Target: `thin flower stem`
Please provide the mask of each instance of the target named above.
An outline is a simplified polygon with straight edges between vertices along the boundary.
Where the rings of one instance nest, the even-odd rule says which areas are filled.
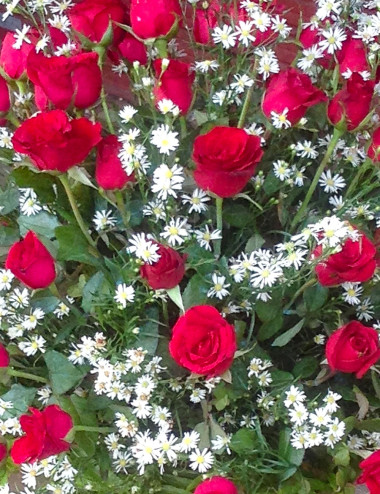
[[[253,92],[253,84],[248,90],[245,99],[240,116],[237,127],[239,128],[243,128],[244,126],[248,110],[250,105],[251,99]]]
[[[114,428],[106,427],[87,426],[81,425],[75,425],[73,428],[74,432],[83,432],[81,431],[88,432],[97,432],[105,434],[111,433],[115,431]]]
[[[102,87],[101,94],[101,102],[103,110],[107,124],[108,129],[111,134],[115,134],[115,130],[112,121],[110,117],[109,109],[107,103],[104,87]]]
[[[335,128],[334,131],[333,136],[330,142],[325,155],[318,168],[315,175],[313,180],[308,190],[304,200],[301,206],[297,212],[291,224],[290,228],[291,232],[298,224],[302,218],[308,205],[317,186],[320,178],[336,146],[338,141],[342,134],[342,131]]]
[[[96,249],[96,244],[90,235],[85,224],[76,202],[75,198],[70,187],[67,176],[63,174],[59,176],[59,177],[62,184],[64,188],[69,201],[73,212],[79,227],[90,245]]]
[[[123,196],[123,194],[121,190],[116,190],[115,192],[115,196],[117,207],[122,217],[123,222],[124,226],[128,228],[129,224],[130,215],[126,208],[125,202]]]
[[[312,278],[305,283],[298,289],[289,303],[285,308],[284,311],[288,310],[302,293],[308,288],[316,284],[317,281],[316,278]]]
[[[217,228],[220,232],[222,237],[223,225],[223,219],[222,215],[223,209],[223,198],[220,197],[216,197],[216,214]],[[215,255],[220,258],[221,250],[221,246],[222,238],[221,238],[220,238],[215,241]]]
[[[367,168],[373,167],[373,162],[369,159],[367,159],[359,168],[357,173],[354,178],[350,184],[349,188],[347,190],[346,194],[346,198],[350,197],[350,196],[355,190],[357,186],[359,181],[367,170],[369,169]]]
[[[46,378],[28,373],[9,368],[8,369],[8,375],[34,381],[46,384],[48,381]]]

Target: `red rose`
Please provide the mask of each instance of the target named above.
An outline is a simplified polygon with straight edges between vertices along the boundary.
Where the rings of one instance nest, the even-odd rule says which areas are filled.
[[[24,238],[12,245],[8,253],[5,266],[21,281],[26,285],[32,289],[47,288],[55,279],[56,275],[54,261],[52,256],[33,231],[29,231]]]
[[[230,197],[240,192],[245,186],[254,173],[255,169],[263,154],[260,144],[260,137],[250,135],[242,129],[229,127],[216,127],[208,133],[197,137],[194,142],[193,153],[192,157],[196,166],[194,173],[194,178],[197,184],[203,189],[208,190],[221,197]]]
[[[373,134],[371,143],[369,148],[367,152],[368,157],[372,159],[375,163],[380,161],[380,127],[375,130]]]
[[[167,246],[158,243],[159,248],[157,253],[161,256],[159,260],[151,265],[146,263],[140,269],[140,273],[143,278],[147,280],[149,286],[154,290],[165,289],[169,289],[173,288],[179,284],[183,277],[185,272],[185,266],[186,256],[182,257],[177,251]]]
[[[286,108],[288,111],[287,118],[293,126],[306,114],[307,108],[319,103],[327,100],[326,95],[320,90],[313,85],[309,76],[294,68],[290,68],[272,76],[269,81],[268,85],[263,98],[262,109],[267,118],[271,119],[271,111],[281,115]]]
[[[26,154],[37,168],[41,170],[51,170],[65,172],[70,168],[81,163],[88,155],[93,147],[101,141],[101,125],[97,123],[93,124],[87,118],[70,119],[63,110],[54,110],[48,112],[44,112],[23,122],[15,131],[12,141],[15,151]]]
[[[342,49],[337,52],[337,59],[339,63],[339,69],[341,74],[342,74],[348,71],[353,72],[361,72],[369,70],[369,65],[367,59],[367,54],[365,45],[361,39],[355,39],[350,37],[342,43]]]
[[[0,462],[1,462],[6,458],[7,454],[7,448],[6,444],[2,443],[0,443]]]
[[[113,34],[113,42],[115,43],[121,39],[123,32],[120,27],[115,26],[114,22],[123,23],[126,10],[122,3],[118,0],[84,0],[71,7],[68,11],[68,16],[74,30],[79,32],[93,42],[101,42],[109,27],[112,22]]]
[[[220,314],[214,307],[204,305],[193,307],[186,311],[178,320],[172,330],[172,338],[169,344],[170,353],[173,358],[178,364],[196,374],[212,377],[223,374],[231,365],[233,361],[236,348],[236,338],[234,329]]]
[[[211,478],[204,481],[195,489],[194,494],[238,494],[238,491],[235,485],[229,480],[225,478],[216,476]]]
[[[9,365],[10,360],[9,355],[5,347],[1,344],[0,345],[0,368],[8,367]]]
[[[58,108],[62,109],[66,109],[72,104],[78,108],[86,108],[94,104],[100,95],[102,84],[102,78],[101,71],[98,65],[98,55],[95,53],[83,53],[70,57],[60,56],[46,57],[42,52],[37,54],[34,50],[28,55],[27,66],[27,71],[29,79],[37,86],[39,86],[48,99]]]
[[[134,174],[128,175],[124,169],[118,156],[122,146],[116,135],[110,135],[102,139],[103,140],[98,144],[97,151],[96,168],[95,177],[99,186],[106,190],[123,189],[128,182],[134,181]]]
[[[363,470],[362,473],[357,480],[357,484],[366,484],[366,485],[370,492],[370,494],[380,494],[380,450],[373,453],[359,464],[360,468]]]
[[[209,44],[212,40],[210,33],[217,25],[218,21],[218,15],[221,10],[220,0],[212,0],[206,3],[206,8],[203,8],[203,4],[195,10],[193,33],[194,33],[194,38],[197,43],[205,44]]]
[[[175,60],[170,60],[168,67],[162,72],[162,60],[155,60],[153,64],[156,76],[158,80],[154,89],[154,92],[156,104],[163,99],[168,99],[178,106],[182,114],[186,114],[190,107],[193,95],[192,90],[192,86],[195,75],[191,70],[191,66],[189,64]]]
[[[131,3],[130,16],[132,29],[137,36],[143,39],[151,38],[155,38],[167,35],[173,26],[177,18],[180,18],[182,14],[180,5],[178,0],[132,0]]]
[[[125,33],[125,37],[118,46],[118,49],[121,55],[130,62],[138,61],[142,65],[146,65],[147,61],[148,61],[146,48],[144,44],[129,33]]]
[[[64,439],[73,426],[71,416],[56,405],[50,405],[41,412],[34,408],[29,408],[32,415],[22,415],[20,418],[20,424],[22,429],[26,434],[14,442],[11,451],[11,456],[15,464],[28,463],[32,463],[37,460],[41,460],[50,456],[66,451],[70,448],[70,444]]]
[[[0,75],[0,112],[4,112],[5,113],[9,111],[10,107],[9,89],[6,80],[2,77]]]
[[[34,45],[37,40],[36,35],[28,33],[28,38],[33,42],[31,43],[23,42],[20,49],[13,48],[13,44],[17,41],[13,32],[8,32],[2,41],[0,56],[0,65],[8,76],[13,79],[19,79],[24,73],[26,69],[26,62],[30,51],[34,49]]]
[[[378,333],[374,328],[367,327],[357,321],[352,321],[334,332],[329,338],[326,345],[326,357],[331,369],[341,371],[347,373],[355,373],[357,378],[362,378],[365,373],[380,359],[380,349]]]
[[[356,129],[363,120],[369,113],[374,90],[374,81],[370,80],[365,81],[359,73],[353,73],[351,77],[346,82],[345,87],[336,94],[330,102],[328,106],[327,113],[329,119],[333,125],[338,125],[342,120],[347,126],[347,130],[352,131]]]
[[[362,233],[360,238],[356,241],[350,239],[346,240],[340,252],[331,255],[325,260],[317,264],[315,270],[319,283],[324,286],[329,286],[336,285],[347,282],[364,282],[369,280],[374,274],[376,267],[376,249],[373,243]],[[316,257],[320,256],[322,252],[322,247],[318,246],[312,254]]]

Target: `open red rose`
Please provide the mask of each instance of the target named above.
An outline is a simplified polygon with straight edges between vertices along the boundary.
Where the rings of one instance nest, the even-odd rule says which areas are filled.
[[[237,487],[229,480],[225,478],[216,476],[211,478],[204,481],[195,489],[194,494],[238,494]]]
[[[143,39],[151,38],[155,38],[167,35],[175,23],[182,15],[181,8],[178,0],[132,0],[131,3],[130,16],[132,29],[137,36]]]
[[[56,405],[50,405],[41,412],[34,408],[29,408],[32,415],[22,415],[20,418],[20,425],[25,435],[15,441],[11,450],[11,456],[15,464],[28,463],[32,463],[37,460],[41,460],[50,456],[69,450],[70,444],[64,439],[72,428],[73,424],[71,416]]]
[[[380,347],[378,333],[374,328],[367,327],[357,321],[352,321],[334,332],[329,338],[326,345],[326,357],[331,369],[341,371],[347,373],[355,373],[357,378],[362,378],[365,373],[380,359]]]
[[[371,143],[367,152],[368,157],[373,161],[376,163],[380,161],[380,127],[373,132]]]
[[[120,0],[82,0],[76,4],[67,11],[70,21],[74,30],[79,32],[93,42],[101,42],[109,27],[110,23],[112,24],[113,38],[114,43],[118,42],[122,37],[123,33],[122,29],[114,24],[114,22],[123,23],[126,14],[126,10]]]
[[[34,289],[47,288],[55,279],[56,275],[54,261],[52,256],[33,231],[29,231],[23,239],[13,244],[8,253],[5,265],[17,278],[30,288]]]
[[[209,132],[196,138],[194,142],[193,153],[192,157],[196,166],[194,173],[194,178],[197,184],[204,190],[208,190],[221,197],[230,197],[240,192],[245,186],[254,173],[255,169],[263,154],[260,144],[261,142],[259,137],[247,134],[245,130],[237,128],[220,126],[214,128]]]
[[[375,81],[369,80],[365,81],[359,73],[353,73],[351,77],[346,82],[345,87],[336,94],[330,102],[328,106],[327,113],[329,119],[334,126],[341,124],[346,125],[348,131],[352,131],[356,129],[363,120],[369,113],[374,90]]]
[[[233,361],[236,348],[236,338],[234,329],[220,314],[214,307],[206,305],[191,307],[177,321],[172,331],[172,336],[169,346],[170,353],[174,360],[181,366],[196,374],[212,377],[221,375],[230,367]]]
[[[5,347],[1,344],[0,345],[0,368],[8,367],[9,365],[10,360],[9,355]]]
[[[5,113],[9,111],[10,107],[10,101],[8,84],[4,78],[0,76],[0,113]]]
[[[194,38],[197,43],[208,44],[212,42],[211,31],[217,26],[218,20],[218,15],[221,10],[221,4],[220,0],[212,0],[204,4],[201,4],[196,8],[194,16],[194,27],[193,25]]]
[[[367,58],[367,54],[366,47],[362,40],[350,37],[342,42],[342,48],[337,52],[336,56],[339,63],[339,69],[341,74],[348,72],[362,72],[367,71],[370,69]]]
[[[313,85],[309,76],[294,68],[290,68],[273,75],[270,79],[262,101],[262,108],[263,112],[268,119],[271,119],[271,111],[281,115],[287,108],[287,120],[293,125],[297,123],[305,115],[308,108],[322,102],[327,100],[326,95],[320,90]]]
[[[133,172],[131,175],[127,175],[118,156],[122,146],[116,135],[110,135],[102,139],[97,148],[97,153],[95,177],[99,186],[106,190],[123,189],[128,182],[133,182],[135,178]]]
[[[27,155],[35,166],[41,170],[52,170],[64,173],[70,168],[81,163],[88,155],[93,147],[101,141],[101,126],[98,122],[94,124],[86,118],[69,119],[68,115],[62,110],[46,111],[26,120],[17,128],[13,136],[12,141],[15,151]]]
[[[31,50],[35,49],[33,44],[37,41],[37,37],[33,34],[28,33],[28,38],[33,42],[29,43],[24,41],[19,49],[13,48],[14,43],[16,42],[15,33],[9,31],[2,40],[0,56],[0,65],[8,76],[13,79],[18,79],[23,75],[26,70],[26,66],[27,58]]]
[[[160,258],[157,262],[150,264],[145,263],[140,269],[140,273],[143,278],[147,280],[149,286],[154,290],[165,289],[169,289],[173,288],[179,284],[183,277],[185,272],[185,266],[186,256],[182,256],[175,250],[170,247],[159,244],[159,248],[157,252],[160,256]]]
[[[69,57],[63,56],[46,57],[42,52],[36,53],[33,49],[30,53],[27,60],[27,70],[28,76],[33,83],[40,88],[45,95],[46,99],[52,102],[55,107],[61,109],[66,109],[72,104],[76,107],[81,109],[86,108],[94,104],[100,95],[102,84],[102,78],[101,71],[98,65],[98,56],[95,52],[89,53],[83,53]],[[44,110],[47,105],[45,105],[39,109]],[[42,101],[41,94],[38,101]]]
[[[324,286],[329,286],[336,285],[347,282],[364,282],[369,280],[374,274],[376,267],[376,249],[373,243],[362,233],[360,237],[357,241],[349,239],[344,243],[341,251],[331,255],[325,260],[317,264],[315,270],[319,283]],[[322,247],[318,246],[313,253],[314,257],[319,257],[322,253]]]
[[[360,463],[359,466],[362,470],[361,474],[357,480],[357,484],[365,484],[369,490],[370,494],[380,494],[380,450],[373,453],[367,458]]]
[[[153,64],[157,80],[154,90],[156,104],[163,99],[168,99],[178,106],[182,114],[186,114],[190,107],[193,95],[192,86],[195,75],[191,70],[190,64],[171,59],[168,66],[162,73],[162,60],[155,60]]]

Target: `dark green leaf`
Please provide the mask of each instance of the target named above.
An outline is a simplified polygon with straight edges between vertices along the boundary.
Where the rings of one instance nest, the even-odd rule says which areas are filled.
[[[55,236],[55,230],[60,224],[56,216],[52,215],[45,211],[43,211],[31,216],[21,216],[17,219],[20,229],[20,233],[23,237],[30,229],[36,233],[44,236],[50,239]]]
[[[237,203],[231,203],[233,204],[228,204],[224,207],[223,212],[223,220],[227,223],[234,227],[243,228],[249,224],[252,220],[253,216],[247,213],[249,212],[247,206]]]
[[[302,328],[304,323],[305,319],[303,319],[300,321],[294,326],[281,335],[276,338],[272,344],[272,346],[282,347],[284,346],[296,336]]]
[[[12,409],[5,411],[2,417],[3,420],[9,418],[18,416],[26,412],[28,408],[32,403],[36,394],[36,389],[32,387],[25,387],[19,384],[14,384],[9,391],[0,397],[2,400],[12,402]]]
[[[185,289],[183,293],[183,301],[185,309],[187,309],[193,306],[205,304],[208,301],[207,294],[209,288],[206,284],[205,280],[199,275],[195,274],[190,280]]]
[[[18,208],[19,204],[19,192],[18,188],[11,184],[6,190],[2,191],[0,190],[0,215],[6,215]]]
[[[89,253],[89,246],[86,239],[78,227],[70,225],[65,226],[60,226],[55,229],[55,234],[59,244],[57,259],[58,261],[70,260],[98,266],[99,262],[94,256]]]
[[[145,323],[140,326],[140,330],[138,339],[136,343],[137,347],[141,347],[147,351],[150,355],[154,355],[158,344],[158,323],[159,313],[157,307],[150,307],[146,309],[146,315],[148,319]]]
[[[283,318],[282,313],[278,312],[277,313],[275,317],[275,318],[264,323],[260,328],[258,332],[258,336],[257,336],[259,341],[263,341],[272,337],[273,336],[282,328],[283,324]]]
[[[99,295],[99,290],[104,280],[104,274],[101,272],[97,272],[91,277],[85,285],[83,289],[82,307],[85,312],[90,313],[93,305],[93,301],[96,296]]]
[[[22,188],[32,188],[36,193],[42,202],[52,202],[55,198],[55,194],[53,186],[57,180],[53,176],[46,173],[35,172],[29,168],[25,167],[20,167],[13,170],[12,174],[18,186]]]
[[[328,292],[328,288],[324,287],[319,284],[317,284],[314,286],[306,289],[303,295],[306,306],[309,311],[315,311],[319,309],[324,305],[327,300],[329,291]]]
[[[49,350],[43,355],[48,369],[53,392],[57,394],[63,394],[78,384],[85,375],[78,369],[62,354],[54,350]]]
[[[232,450],[239,454],[243,454],[251,452],[254,448],[256,443],[257,437],[256,432],[252,429],[242,428],[236,433],[232,436],[230,446]]]
[[[306,378],[312,375],[317,369],[319,365],[318,360],[314,357],[305,357],[295,365],[292,372],[295,378]]]

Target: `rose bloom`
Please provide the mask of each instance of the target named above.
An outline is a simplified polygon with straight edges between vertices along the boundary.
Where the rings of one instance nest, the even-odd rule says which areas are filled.
[[[72,428],[73,424],[71,416],[56,405],[50,405],[41,412],[33,407],[29,408],[32,415],[22,415],[20,418],[20,425],[25,434],[14,442],[11,451],[11,456],[15,464],[27,463],[31,463],[63,452],[69,450],[70,444],[64,439]]]
[[[225,478],[216,476],[211,478],[204,481],[195,489],[194,494],[238,494],[237,487],[229,480]]]
[[[355,373],[357,378],[362,378],[365,373],[380,359],[380,350],[379,339],[377,331],[373,328],[365,326],[357,321],[352,321],[334,332],[329,338],[326,345],[326,357],[331,369],[341,371],[347,373]]]
[[[126,59],[130,62],[138,61],[142,65],[146,65],[148,60],[146,47],[142,42],[136,39],[133,35],[129,33],[125,33],[123,40],[119,44],[117,48],[122,57]]]
[[[113,34],[113,42],[116,43],[122,38],[123,34],[122,29],[114,24],[114,22],[123,23],[126,15],[126,9],[119,0],[84,0],[77,3],[67,11],[68,16],[74,30],[79,32],[91,41],[96,43],[101,42],[109,27],[110,23],[112,24]]]
[[[370,492],[370,494],[380,494],[380,450],[373,453],[367,458],[360,463],[359,466],[362,470],[362,473],[357,480],[357,484],[366,484],[366,485]]]
[[[174,360],[181,366],[196,374],[212,377],[221,375],[230,367],[233,361],[236,348],[236,337],[234,327],[227,322],[214,307],[205,305],[191,307],[177,321],[172,331],[172,336],[169,346],[170,353]]]
[[[122,146],[116,135],[109,135],[100,142],[97,147],[97,152],[95,178],[99,186],[106,190],[123,189],[127,183],[135,181],[134,173],[128,175],[122,167],[121,161],[118,156],[120,150]]]
[[[167,35],[175,23],[176,19],[180,19],[182,16],[181,8],[178,0],[132,0],[131,2],[130,15],[131,25],[134,32],[138,37],[144,39],[161,37]]]
[[[16,41],[15,35],[12,31],[7,33],[2,41],[0,56],[0,65],[8,76],[13,79],[18,79],[23,75],[26,70],[26,66],[27,58],[31,50],[34,50],[34,45],[37,40],[37,37],[33,31],[28,33],[28,37],[31,41],[31,43],[23,42],[20,49],[13,48],[13,45]]]
[[[7,454],[7,448],[6,444],[2,443],[0,443],[0,462],[1,462],[6,458]]]
[[[372,138],[371,143],[367,152],[368,157],[373,161],[375,162],[379,162],[380,160],[380,127],[374,131]]]
[[[373,243],[362,233],[360,237],[357,241],[349,239],[344,243],[341,251],[331,255],[325,260],[317,264],[315,270],[319,283],[324,286],[329,286],[341,284],[347,282],[364,282],[369,280],[374,274],[376,267],[376,263],[375,259],[376,253],[376,249]],[[319,257],[322,253],[322,246],[318,246],[313,253],[313,257]]]
[[[185,267],[186,255],[182,257],[178,252],[170,247],[159,244],[159,248],[157,253],[161,256],[159,260],[152,264],[145,263],[140,269],[140,275],[147,280],[148,285],[154,290],[165,289],[171,289],[178,285],[181,281],[185,273]]]
[[[210,44],[212,40],[210,33],[218,24],[218,19],[221,8],[220,0],[212,0],[206,3],[207,7],[205,9],[202,3],[196,8],[194,18],[194,27],[193,25],[194,38],[197,43],[206,44]]]
[[[366,47],[362,40],[349,37],[342,44],[342,49],[338,51],[336,55],[339,63],[339,69],[341,74],[342,74],[348,71],[355,72],[362,72],[370,70],[369,64],[368,64]]]
[[[29,231],[24,238],[11,246],[6,260],[5,267],[11,271],[19,280],[32,289],[46,288],[54,281],[56,276],[54,260],[50,253],[39,239],[33,231]]]
[[[5,347],[1,344],[0,345],[0,368],[8,367],[9,365],[10,360],[9,355]]]
[[[196,182],[202,189],[210,191],[221,197],[230,197],[235,195],[241,191],[245,186],[254,173],[255,169],[263,154],[260,144],[261,142],[259,137],[247,134],[245,130],[237,128],[220,126],[214,128],[209,132],[196,138],[194,142],[193,153],[192,158],[195,162],[196,168],[194,172],[194,178]]]
[[[356,129],[363,120],[369,113],[374,90],[375,81],[369,80],[365,81],[359,73],[353,73],[351,77],[346,82],[344,88],[335,95],[328,105],[327,114],[330,121],[335,126],[341,123],[346,126],[348,131],[352,131]]]
[[[191,70],[190,64],[171,59],[167,68],[162,73],[162,60],[155,60],[153,64],[157,81],[154,90],[155,100],[156,104],[163,99],[168,99],[178,106],[182,114],[186,114],[190,107],[193,95],[192,86],[195,75]]]
[[[300,119],[304,117],[308,108],[322,102],[327,100],[326,95],[320,90],[313,85],[309,76],[294,68],[289,68],[271,76],[262,101],[262,111],[269,120],[271,117],[271,111],[280,114],[285,110],[288,110],[287,119],[293,125],[297,123]]]
[[[102,78],[101,71],[98,65],[98,56],[96,52],[88,53],[82,53],[71,57],[61,56],[46,57],[42,52],[36,53],[33,49],[30,53],[27,60],[27,72],[30,79],[36,86],[36,102],[40,110],[46,109],[48,105],[48,100],[52,102],[54,106],[60,109],[66,109],[72,104],[76,107],[82,109],[86,108],[94,104],[100,95],[102,84]]]
[[[101,141],[101,126],[98,122],[94,124],[86,118],[69,119],[68,115],[62,110],[46,111],[26,120],[16,129],[12,139],[14,150],[28,156],[33,164],[40,170],[50,170],[64,173],[70,168],[81,163],[88,155],[93,147]]]

